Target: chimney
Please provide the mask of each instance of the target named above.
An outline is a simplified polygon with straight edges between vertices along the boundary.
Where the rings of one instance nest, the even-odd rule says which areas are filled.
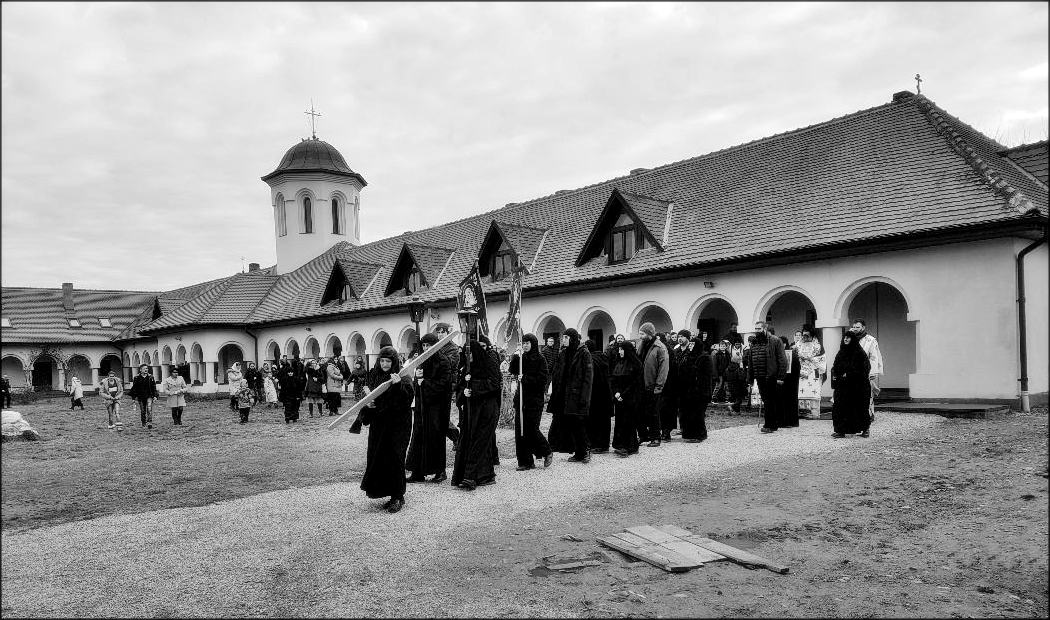
[[[645,172],[647,172],[651,169],[645,168],[635,168],[630,171],[630,175],[632,176]]]
[[[894,103],[906,100],[911,98],[915,96],[912,92],[905,90],[893,94],[892,99]]]
[[[259,263],[251,262],[253,263],[249,263],[248,270],[250,272],[257,271],[261,268]]]
[[[66,312],[70,312],[74,311],[73,290],[73,283],[62,283],[63,297],[63,307]]]

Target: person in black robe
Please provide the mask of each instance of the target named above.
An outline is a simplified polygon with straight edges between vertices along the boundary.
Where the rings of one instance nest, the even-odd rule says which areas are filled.
[[[621,457],[626,457],[639,451],[639,434],[641,395],[644,388],[642,363],[635,349],[633,342],[625,340],[617,343],[617,358],[613,364],[610,374],[610,382],[614,405],[615,423],[612,445],[616,454]]]
[[[382,507],[392,513],[396,513],[403,507],[406,488],[404,466],[411,427],[411,404],[413,395],[411,382],[402,380],[398,373],[401,367],[399,356],[394,348],[388,346],[381,349],[375,365],[366,378],[366,391],[370,392],[388,380],[394,381],[389,388],[361,410],[359,417],[363,425],[369,426],[365,472],[360,485],[370,499],[391,497]]]
[[[678,428],[679,391],[678,378],[678,372],[679,358],[672,351],[672,345],[668,344],[666,336],[661,332],[656,335],[665,345],[668,351],[668,376],[661,395],[660,406],[660,413],[661,435],[656,438],[665,441],[671,441],[671,431]]]
[[[540,425],[548,377],[548,373],[546,361],[539,351],[538,338],[532,333],[524,335],[522,342],[522,355],[514,354],[509,362],[509,372],[514,375],[521,374],[521,380],[514,397],[515,419],[515,447],[519,472],[535,468],[535,458],[544,458],[544,467],[549,467],[553,459],[552,450],[546,438],[540,430]]]
[[[293,367],[289,363],[281,366],[278,380],[279,398],[284,406],[284,413],[286,424],[298,422],[300,409],[302,392]]]
[[[796,344],[788,341],[787,336],[779,336],[784,345],[786,354],[790,357],[790,363],[783,384],[780,389],[779,396],[780,401],[777,406],[777,411],[780,418],[780,427],[799,427],[798,390],[801,366]]]
[[[586,428],[591,453],[605,453],[609,451],[612,418],[614,414],[614,410],[609,380],[609,360],[604,351],[601,351],[595,341],[588,339],[584,343],[591,356],[593,373],[591,399]]]
[[[444,404],[450,402],[452,390],[448,361],[444,356],[437,354],[428,358],[415,372],[414,388],[415,404],[413,419],[413,430],[405,469],[411,473],[406,482],[424,482],[427,475],[435,475],[431,482],[439,483],[447,479],[446,433],[447,421],[442,415]],[[426,351],[440,340],[436,335],[428,333],[421,338],[422,351]]]
[[[711,352],[706,350],[702,340],[698,337],[690,340],[689,347],[681,363],[679,377],[683,402],[682,413],[682,433],[683,441],[691,443],[701,442],[707,439],[708,433],[706,425],[706,411],[711,400],[716,371]]]
[[[860,433],[866,428],[869,418],[868,406],[871,388],[868,376],[870,369],[870,362],[867,355],[861,347],[856,336],[847,331],[843,336],[840,350],[836,354],[830,374],[833,391],[833,438],[844,438],[846,434]]]
[[[550,399],[547,410],[552,413],[552,421],[548,434],[549,441],[553,450],[559,452],[571,452],[570,462],[590,463],[590,458],[586,422],[589,413],[593,379],[593,367],[589,350],[582,345],[579,331],[569,327],[562,335],[562,347],[555,366]]]
[[[459,409],[460,431],[459,445],[456,454],[451,484],[469,491],[495,482],[493,446],[493,438],[498,420],[501,395],[501,374],[498,364],[493,356],[489,355],[484,346],[471,333],[468,345],[464,351],[464,362],[457,391],[457,405]]]

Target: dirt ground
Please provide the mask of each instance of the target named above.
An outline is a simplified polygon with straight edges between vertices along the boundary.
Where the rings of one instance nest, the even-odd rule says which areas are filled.
[[[566,507],[515,517],[493,531],[464,524],[453,531],[447,556],[430,558],[423,582],[409,583],[413,576],[397,576],[401,587],[442,587],[468,600],[507,601],[507,615],[513,614],[511,601],[543,601],[555,616],[574,617],[876,617],[1048,617],[1048,426],[1045,406],[1030,415],[1014,414],[991,420],[941,419],[928,435],[875,443],[852,437],[850,449],[780,462],[770,462],[588,498]],[[16,405],[46,440],[2,445],[2,521],[5,534],[79,519],[208,503],[286,488],[342,483],[360,476],[364,456],[346,451],[324,427],[330,419],[306,419],[297,427],[286,427],[279,412],[256,410],[252,424],[240,426],[221,400],[190,403],[187,429],[173,429],[159,412],[155,430],[131,428],[121,436],[104,429],[101,404],[85,398],[89,411],[70,413],[61,398]],[[594,538],[635,525],[667,523],[723,540],[792,568],[786,576],[720,561],[682,574],[671,574],[598,545]],[[599,558],[602,564],[572,574],[542,570],[544,559]],[[755,423],[759,420],[743,416],[710,416],[710,429]],[[511,431],[499,431],[503,467],[514,467]],[[404,615],[403,610],[378,604],[374,609],[356,610],[363,615]],[[463,607],[437,608],[432,615],[471,615]]]

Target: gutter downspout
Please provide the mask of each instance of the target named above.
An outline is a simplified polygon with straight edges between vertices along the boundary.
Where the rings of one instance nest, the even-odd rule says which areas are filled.
[[[1020,392],[1021,408],[1024,413],[1030,412],[1027,354],[1026,315],[1026,303],[1024,273],[1024,260],[1025,256],[1047,241],[1048,229],[1044,229],[1043,237],[1035,241],[1021,250],[1016,257],[1016,272],[1017,290],[1019,346],[1020,370]]]
[[[256,335],[250,332],[246,324],[243,328],[246,334],[252,337],[254,341],[254,351],[255,355],[254,360],[257,366],[261,367],[261,364],[259,362],[258,339]]]

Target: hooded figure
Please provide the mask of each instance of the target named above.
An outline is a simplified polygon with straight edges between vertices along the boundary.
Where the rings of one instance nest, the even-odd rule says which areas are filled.
[[[551,396],[546,409],[553,414],[548,436],[552,449],[558,452],[572,452],[571,462],[590,463],[589,448],[585,424],[589,413],[593,380],[593,370],[590,353],[586,347],[581,346],[580,333],[571,327],[562,334],[562,347],[553,371]]]
[[[411,404],[413,396],[411,382],[402,380],[398,373],[401,367],[398,354],[394,348],[388,346],[381,349],[375,364],[366,378],[366,391],[370,392],[388,380],[393,382],[390,388],[361,410],[359,417],[363,425],[369,426],[365,471],[360,486],[369,498],[391,497],[382,507],[393,514],[403,507],[406,487],[404,466],[411,427]]]
[[[869,399],[871,390],[868,374],[870,370],[870,362],[868,356],[861,347],[858,337],[852,333],[848,332],[843,335],[841,348],[836,355],[831,372],[831,385],[834,391],[833,412],[833,437],[842,438],[847,434],[860,433],[867,428]]]
[[[447,479],[446,468],[447,462],[445,441],[448,424],[447,409],[451,400],[452,386],[449,380],[451,375],[448,360],[438,352],[426,360],[416,371],[412,382],[415,399],[412,436],[405,469],[411,472],[408,482],[423,482],[426,475],[435,475],[431,482],[441,482]],[[427,350],[440,340],[435,334],[429,333],[422,336],[420,341],[422,349]]]
[[[713,381],[716,371],[712,356],[700,338],[696,337],[690,340],[686,354],[683,358],[679,368],[682,403],[682,437],[684,441],[693,443],[707,440],[706,410],[711,400]]]
[[[546,361],[541,353],[537,337],[530,333],[524,335],[522,342],[523,355],[513,354],[509,364],[509,372],[513,375],[521,375],[521,380],[514,396],[515,420],[515,447],[519,471],[535,468],[535,458],[544,458],[544,467],[549,467],[552,461],[552,451],[547,440],[539,429],[543,407],[546,387],[549,382],[549,375]]]
[[[72,376],[69,391],[71,402],[70,410],[72,410],[79,405],[82,411],[84,408],[82,401],[83,395],[83,387],[79,378],[75,376]]]
[[[604,351],[601,351],[595,341],[588,339],[584,343],[591,356],[593,373],[590,409],[587,419],[586,428],[589,443],[592,453],[604,453],[609,451],[610,443],[611,424],[614,413],[613,403],[609,380],[609,359]]]
[[[493,452],[495,429],[498,421],[502,378],[497,361],[478,340],[470,337],[468,346],[463,350],[463,370],[459,378],[457,405],[459,409],[460,433],[451,484],[470,491],[479,486],[495,483],[494,460],[495,456]]]
[[[276,380],[278,387],[279,398],[284,406],[284,414],[286,424],[298,422],[302,395],[302,389],[294,366],[290,364],[280,366],[279,375]]]
[[[230,409],[233,411],[238,411],[238,404],[236,394],[237,389],[239,389],[240,382],[243,378],[239,362],[235,362],[227,371],[227,381],[230,388]]]
[[[625,340],[618,343],[616,349],[616,359],[611,362],[610,382],[615,412],[615,428],[612,444],[617,456],[626,457],[639,451],[639,438],[638,434],[641,397],[644,388],[642,376],[642,363],[638,356],[633,343]]]

